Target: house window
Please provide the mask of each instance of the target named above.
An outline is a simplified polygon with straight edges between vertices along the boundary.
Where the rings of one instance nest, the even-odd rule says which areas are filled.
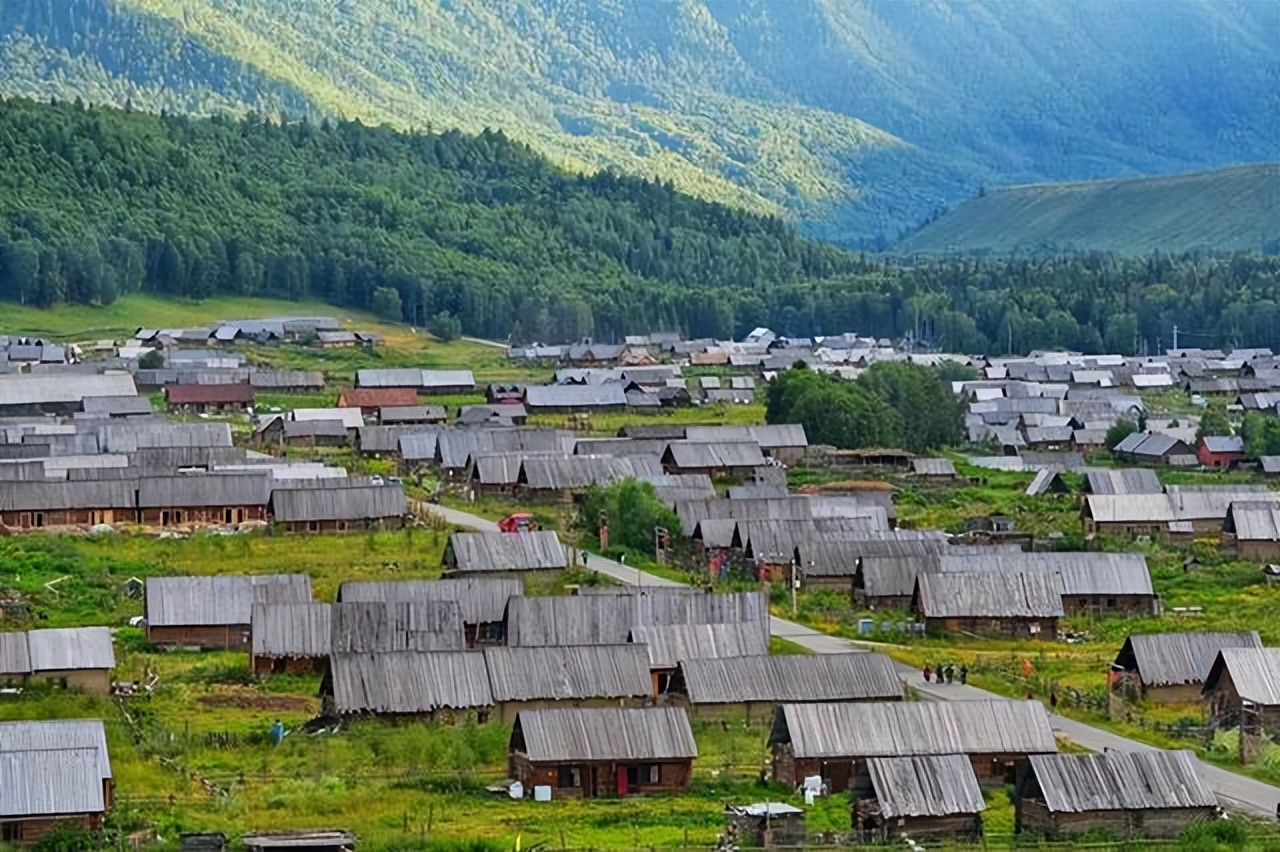
[[[579,767],[565,767],[563,766],[558,768],[557,775],[557,787],[562,788],[579,788],[581,785],[581,775]]]
[[[313,532],[318,532],[320,527],[319,522],[317,521],[308,521],[308,531]]]
[[[637,789],[644,785],[657,785],[660,781],[660,765],[642,765],[640,766],[630,766],[626,768],[627,785],[628,789]]]
[[[486,622],[477,625],[477,642],[482,643],[498,643],[502,642],[504,634],[503,626],[502,622]]]

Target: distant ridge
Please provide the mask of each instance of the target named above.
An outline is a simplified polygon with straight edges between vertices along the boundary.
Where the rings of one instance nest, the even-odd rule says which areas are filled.
[[[894,249],[901,254],[936,254],[958,252],[1010,254],[1097,250],[1135,256],[1157,250],[1173,253],[1195,250],[1280,252],[1280,163],[1243,166],[1174,176],[1030,185],[993,190],[967,201],[906,237]]]

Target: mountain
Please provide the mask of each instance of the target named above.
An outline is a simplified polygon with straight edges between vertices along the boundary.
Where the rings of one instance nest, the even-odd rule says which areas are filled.
[[[968,200],[900,242],[895,250],[904,253],[946,254],[975,252],[1028,254],[1095,250],[1142,256],[1157,251],[1174,254],[1199,249],[1280,253],[1280,165],[1268,164],[1165,177],[1036,185],[986,191],[982,196]]]
[[[883,246],[940,208],[998,185],[1179,173],[1273,159],[1280,130],[1280,4],[1244,0],[1092,3],[916,0],[644,0],[308,0],[32,0],[0,4],[0,93],[199,114],[223,111],[338,117],[419,129],[501,130],[572,170],[612,169],[665,180],[704,198],[793,219],[808,233],[843,243]]]

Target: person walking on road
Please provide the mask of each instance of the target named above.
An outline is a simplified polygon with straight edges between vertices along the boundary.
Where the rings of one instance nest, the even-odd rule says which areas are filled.
[[[922,675],[923,673],[923,678],[926,683],[930,682],[932,673],[932,669],[930,664],[926,663],[923,668]]]
[[[960,668],[959,673],[960,682],[963,686],[967,683],[968,671],[969,671],[967,665],[962,664]]]
[[[1056,689],[1051,690],[1050,698],[1049,700],[1051,708],[1051,712],[1056,712],[1056,708],[1058,704],[1058,697],[1056,693]]]

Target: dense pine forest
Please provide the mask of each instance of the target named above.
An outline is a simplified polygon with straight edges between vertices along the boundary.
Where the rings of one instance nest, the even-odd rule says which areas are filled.
[[[794,336],[851,330],[886,337],[912,336],[943,348],[995,352],[1057,347],[1131,352],[1168,343],[1175,322],[1186,345],[1268,345],[1280,338],[1280,258],[1257,256],[1120,258],[1102,255],[1049,259],[958,259],[915,266],[845,252],[798,236],[788,224],[682,195],[669,184],[599,173],[588,177],[562,172],[501,133],[400,133],[350,122],[175,117],[14,99],[0,105],[0,297],[44,307],[62,302],[103,303],[138,290],[189,298],[228,294],[318,298],[424,324],[442,316],[469,334],[517,340],[615,339],[626,333],[668,328],[694,336],[730,336],[762,324]]]

